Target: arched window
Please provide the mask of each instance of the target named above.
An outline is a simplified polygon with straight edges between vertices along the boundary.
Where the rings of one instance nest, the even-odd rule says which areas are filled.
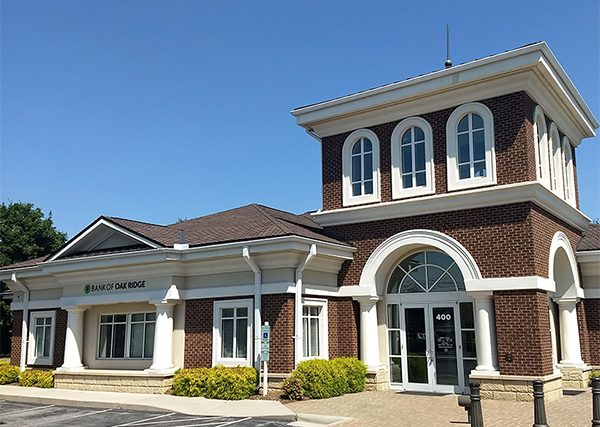
[[[551,188],[559,197],[564,198],[563,181],[563,164],[564,164],[561,146],[560,136],[556,125],[553,121],[550,126],[549,137],[551,152]]]
[[[469,188],[496,183],[494,142],[493,129],[493,117],[491,111],[481,103],[469,103],[458,107],[449,117],[446,128],[447,136],[448,172],[448,190]]]
[[[449,292],[454,291],[465,291],[463,275],[453,259],[443,252],[425,250],[411,255],[402,260],[397,266],[390,277],[387,290],[387,294],[402,293]]]
[[[565,198],[567,202],[574,206],[576,202],[575,186],[574,181],[574,171],[572,147],[568,138],[564,137],[563,139],[562,148],[564,159],[564,172]]]
[[[343,149],[343,206],[349,206],[364,203],[379,201],[379,141],[376,135],[372,131],[365,129],[361,129],[356,131],[349,135],[344,144]]]
[[[402,121],[397,125],[392,134],[392,188],[393,198],[398,198],[419,195],[435,193],[434,180],[433,153],[432,142],[432,129],[428,122],[418,117],[412,117]]]
[[[534,113],[534,135],[536,147],[535,146],[536,168],[537,179],[549,188],[550,186],[550,175],[547,132],[546,121],[544,113],[540,106],[536,106]]]

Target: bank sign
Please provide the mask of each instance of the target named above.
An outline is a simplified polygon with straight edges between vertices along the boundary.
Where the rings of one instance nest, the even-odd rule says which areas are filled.
[[[129,281],[117,282],[94,284],[84,284],[84,293],[87,294],[100,293],[116,291],[126,291],[138,289],[146,287],[145,280],[138,280],[136,281]]]

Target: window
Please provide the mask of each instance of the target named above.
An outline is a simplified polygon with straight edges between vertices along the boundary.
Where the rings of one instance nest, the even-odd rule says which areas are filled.
[[[29,331],[28,365],[52,365],[53,361],[54,335],[55,311],[45,311],[41,312],[32,312],[30,316]]]
[[[418,117],[413,117],[404,120],[397,125],[392,134],[392,189],[394,198],[399,198],[419,195],[435,193],[433,176],[434,172],[433,164],[432,131],[428,122]]]
[[[349,135],[344,144],[343,149],[343,202],[344,206],[349,206],[359,204],[379,201],[379,141],[376,135],[372,131],[365,129],[361,129],[356,131]]]
[[[404,293],[443,292],[456,291],[465,291],[465,287],[463,277],[459,268],[449,255],[444,253],[435,251],[420,251],[403,259],[394,270],[390,278],[387,291],[389,294]]]
[[[314,358],[328,358],[327,316],[327,302],[324,300],[310,300],[308,299],[303,302],[302,311],[303,337],[303,359]]]
[[[551,158],[551,189],[560,197],[564,199],[563,182],[563,156],[562,154],[560,136],[555,123],[551,123],[549,135],[550,136]]]
[[[154,335],[155,330],[156,314],[154,311],[149,313],[133,313],[105,314],[100,316],[99,335],[98,357],[102,359],[148,359],[153,357]]]
[[[576,203],[576,199],[574,179],[573,154],[573,149],[568,138],[564,137],[563,139],[562,150],[564,157],[564,178],[565,198],[567,202],[574,206]]]
[[[251,338],[252,324],[251,316],[253,303],[252,300],[233,300],[229,301],[218,301],[214,303],[213,346],[213,364],[238,365],[251,365],[252,342]]]
[[[493,117],[491,111],[481,103],[469,103],[456,108],[448,120],[446,130],[447,137],[448,175],[448,190],[455,190],[488,185],[496,183],[495,158],[493,127]]]
[[[534,114],[534,134],[536,146],[535,149],[537,179],[545,185],[550,188],[549,154],[548,153],[548,142],[546,120],[544,113],[540,106],[536,106]]]
[[[469,376],[472,370],[476,369],[477,362],[475,332],[475,328],[473,310],[473,304],[470,302],[460,302],[460,322],[462,349],[463,363],[464,383],[465,385],[469,384]]]

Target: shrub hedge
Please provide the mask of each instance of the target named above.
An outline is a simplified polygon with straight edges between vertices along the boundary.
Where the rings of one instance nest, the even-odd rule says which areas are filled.
[[[256,393],[258,380],[258,376],[256,370],[250,367],[236,367],[232,368],[221,366],[217,366],[212,368],[203,368],[181,369],[175,373],[173,381],[172,393],[179,396],[196,397],[203,397],[211,399],[234,400],[240,400],[245,399]]]
[[[5,384],[14,383],[19,380],[19,375],[20,371],[19,367],[11,365],[7,363],[0,363],[0,384]]]
[[[282,387],[283,396],[290,400],[301,400],[304,394],[301,381],[297,378],[292,376],[283,381]]]
[[[54,385],[54,376],[52,371],[48,370],[28,369],[30,370],[26,370],[19,375],[19,385],[25,387],[52,388]]]
[[[589,375],[589,384],[587,385],[591,386],[592,384],[592,379],[595,378],[600,378],[600,370],[592,370]]]
[[[299,399],[303,396],[314,399],[320,399],[338,396],[349,393],[356,393],[364,390],[367,370],[366,365],[361,361],[354,358],[339,358],[331,360],[314,359],[301,362],[293,372],[290,377],[290,381],[284,384],[284,396],[290,399]],[[301,394],[295,393],[293,385],[296,381],[300,384],[301,390]]]

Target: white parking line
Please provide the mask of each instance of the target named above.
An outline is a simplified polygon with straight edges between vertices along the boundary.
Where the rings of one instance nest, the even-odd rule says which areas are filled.
[[[4,412],[2,415],[4,416],[15,413],[25,412],[30,411],[47,408],[56,406],[54,405],[45,405],[47,406],[42,406],[25,409],[13,410],[14,411]]]
[[[194,416],[187,418],[180,418],[172,420],[165,420],[149,422],[144,422],[144,425],[151,425],[155,424],[159,425],[163,425],[167,423],[185,422],[190,421],[201,421],[203,420],[214,421],[214,417],[201,417],[203,416],[196,417],[192,417]]]
[[[61,418],[58,422],[62,422],[64,421],[87,416],[107,412],[112,410],[110,409],[104,409],[106,410],[101,410],[88,413],[80,414],[65,418]],[[47,423],[47,420],[43,420],[42,422],[41,420],[41,425]],[[32,424],[35,425],[39,425],[37,424]]]
[[[157,415],[159,416],[150,417],[145,419],[139,420],[124,424],[118,424],[112,427],[123,427],[130,426],[143,425],[142,423],[156,419],[167,417],[176,414],[174,413],[166,413],[168,414]]]
[[[251,417],[247,417],[245,418],[232,421],[219,425],[219,427],[222,427],[234,424],[251,419]]]

